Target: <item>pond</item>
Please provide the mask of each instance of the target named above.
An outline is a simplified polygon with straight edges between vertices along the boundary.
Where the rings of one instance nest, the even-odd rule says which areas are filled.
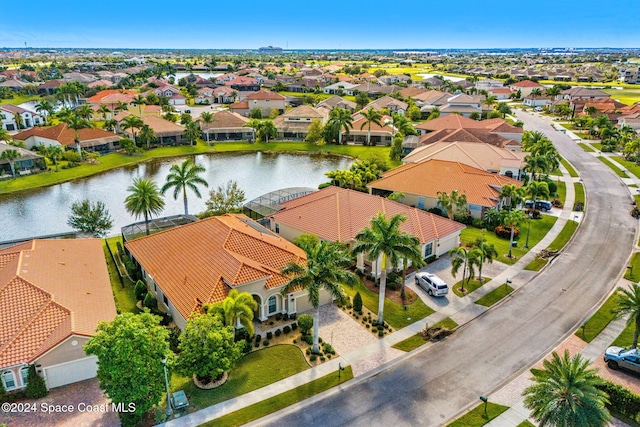
[[[165,182],[171,165],[183,161],[183,158],[156,160],[107,172],[99,175],[23,193],[0,196],[0,241],[28,238],[72,231],[67,223],[72,203],[85,199],[104,202],[112,217],[115,225],[109,234],[117,234],[122,226],[137,221],[124,209],[124,201],[128,194],[127,189],[136,177],[152,178],[160,188]],[[188,189],[187,194],[190,214],[196,214],[205,210],[210,190],[214,189],[234,179],[245,193],[247,201],[268,192],[287,187],[316,187],[321,183],[329,181],[324,174],[330,170],[347,168],[352,161],[346,158],[285,154],[273,154],[261,153],[237,154],[211,154],[195,156],[195,161],[207,169],[201,176],[210,184],[208,188],[200,187],[201,199]],[[165,208],[160,217],[184,213],[182,194],[174,201],[173,190],[168,190],[165,196]]]

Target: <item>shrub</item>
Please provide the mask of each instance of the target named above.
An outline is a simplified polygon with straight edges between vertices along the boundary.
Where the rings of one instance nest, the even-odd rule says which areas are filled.
[[[639,396],[624,388],[616,384],[605,381],[604,384],[597,386],[599,389],[607,393],[609,397],[609,403],[607,407],[615,412],[617,412],[635,421],[640,413],[640,396]]]
[[[302,314],[298,320],[298,323],[300,327],[301,331],[303,335],[307,335],[311,329],[314,325],[314,319],[311,315],[307,314]]]
[[[554,207],[561,208],[563,207],[563,203],[558,199],[554,199],[552,202],[552,204]]]
[[[477,228],[482,229],[486,227],[485,221],[483,219],[479,218],[473,218],[472,221],[472,226]]]
[[[398,285],[397,282],[393,281],[389,282],[387,282],[386,287],[389,289],[394,291],[398,289]]]
[[[555,195],[557,192],[558,186],[556,182],[550,179],[546,181],[548,185],[549,193],[551,195]]]
[[[289,317],[291,320],[295,320],[297,317],[297,313],[293,313],[289,315]]]
[[[260,341],[256,341],[254,344],[255,349],[256,348],[259,348],[260,344]]]
[[[273,338],[273,333],[271,332],[267,332],[266,337],[269,340]]]
[[[138,280],[134,288],[135,298],[136,296],[136,301],[140,301],[144,298],[148,291],[146,284],[142,281]]]
[[[277,329],[275,332],[275,336],[277,337],[281,336],[282,332],[281,329]]]
[[[442,209],[435,207],[427,210],[427,212],[429,212],[439,216],[445,217],[444,211]]]
[[[364,325],[366,326],[365,327],[368,329],[370,326],[368,323]]]
[[[289,317],[288,313],[285,313],[283,316],[283,320],[285,320],[285,321],[289,319]]]
[[[306,352],[304,352],[308,355],[312,354],[311,353],[311,349],[307,348]]]
[[[318,341],[319,343],[323,343],[323,339],[320,337],[319,336]]]
[[[428,257],[424,260],[426,264],[429,264],[436,260],[436,256],[434,255],[432,255]]]
[[[251,352],[252,348],[253,350],[253,346],[252,342],[248,341],[245,341],[243,348],[243,353],[246,353],[244,354]]]
[[[302,339],[309,345],[312,345],[313,343],[313,337],[310,335],[304,335]]]
[[[68,150],[63,152],[62,159],[69,162],[76,162],[76,163],[81,161],[81,156],[77,151],[73,150]]]
[[[573,210],[579,212],[583,211],[584,207],[582,202],[576,202],[574,205]]]
[[[142,306],[148,308],[151,310],[157,310],[157,299],[149,292],[148,291],[146,295],[144,298]]]
[[[471,225],[473,220],[473,219],[468,211],[464,211],[464,212],[455,213],[454,218],[455,221],[462,223],[466,225]]]
[[[27,381],[28,383],[25,389],[25,395],[27,398],[34,399],[40,398],[46,396],[48,392],[44,379],[37,373],[36,368],[34,364],[29,366],[28,371]]]
[[[291,327],[287,325],[283,329],[284,334],[289,334],[291,331]]]
[[[332,346],[328,343],[324,343],[322,346],[323,351],[326,353],[331,353],[333,350]]]
[[[249,334],[247,330],[245,328],[241,328],[236,331],[235,337],[235,341],[237,342],[243,340],[250,341],[252,338]]]
[[[312,362],[316,361],[317,357],[317,355],[313,354],[310,357],[310,361]]]
[[[382,325],[377,325],[377,330],[380,331],[384,329],[384,326]]]
[[[178,346],[179,344],[179,340],[181,333],[182,333],[180,329],[176,327],[169,329],[169,344],[170,348],[174,353],[178,354],[179,352]]]
[[[277,313],[275,317],[276,321],[278,321],[282,320],[282,315],[281,313]]]
[[[267,339],[263,341],[263,346],[265,346],[265,347],[269,345],[269,340]]]
[[[504,238],[509,239],[511,235],[511,228],[502,225],[498,225],[495,229],[494,231],[497,236]],[[519,230],[518,227],[514,227],[514,232],[513,236],[514,240],[516,239],[519,234]]]
[[[295,322],[291,324],[291,330],[293,331],[297,330],[298,326],[299,325]]]
[[[378,336],[381,337],[385,336],[384,335],[384,331],[383,330],[379,330],[378,332]]]
[[[255,340],[256,342],[260,342],[262,340],[262,336],[260,334],[256,334],[255,336]]]
[[[320,359],[321,362],[323,362],[327,359],[323,356],[321,356]]]

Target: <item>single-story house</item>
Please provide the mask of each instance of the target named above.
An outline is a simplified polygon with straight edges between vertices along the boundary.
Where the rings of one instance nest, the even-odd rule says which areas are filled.
[[[384,116],[380,121],[383,126],[380,126],[375,123],[367,123],[366,119],[360,114],[356,114],[354,117],[353,125],[347,136],[342,128],[343,140],[349,143],[362,144],[366,144],[370,126],[370,132],[371,136],[370,141],[372,145],[391,145],[396,130],[391,124],[392,119],[388,116]]]
[[[518,141],[522,141],[523,129],[507,123],[504,119],[498,118],[479,121],[475,120],[460,115],[453,114],[442,116],[435,119],[426,121],[419,124],[415,127],[419,134],[424,134],[441,130],[456,129],[485,129],[506,139],[510,139]]]
[[[227,214],[206,219],[133,240],[125,244],[133,260],[139,265],[143,278],[150,290],[172,315],[176,325],[182,329],[191,313],[201,310],[204,305],[223,301],[231,289],[250,293],[259,305],[255,318],[263,321],[278,313],[298,313],[311,309],[306,291],[294,291],[283,297],[280,292],[289,279],[281,274],[281,269],[290,262],[303,263],[306,258],[306,252],[242,214]],[[332,297],[324,291],[320,299],[322,304],[330,302]]]
[[[317,104],[316,107],[325,107],[331,109],[335,108],[339,108],[346,109],[351,112],[354,112],[357,107],[356,103],[348,100],[336,95],[333,96],[322,101]]]
[[[329,114],[329,110],[325,108],[316,108],[306,105],[301,105],[275,118],[273,122],[278,131],[278,139],[287,140],[303,140],[307,137],[310,126],[314,120],[318,120],[323,125],[327,121]]]
[[[67,127],[67,124],[62,123],[58,125],[50,127],[36,127],[19,133],[13,136],[14,140],[24,141],[26,147],[30,149],[40,145],[47,146],[61,146],[64,148],[70,148],[77,149],[75,139],[76,131]],[[96,128],[86,128],[77,131],[81,149],[88,151],[108,152],[113,151],[119,147],[120,136],[112,132]]]
[[[228,141],[251,141],[255,140],[255,129],[243,126],[249,121],[247,118],[236,113],[222,110],[217,112],[213,116],[211,123],[204,123],[200,117],[197,121],[203,132],[209,134],[209,141],[213,142]]]
[[[16,174],[27,173],[36,168],[41,164],[44,165],[44,161],[38,161],[45,158],[44,157],[32,151],[1,142],[0,143],[0,155],[7,150],[16,150],[20,156],[14,162],[14,170]],[[11,166],[8,160],[0,158],[0,177],[12,173]]]
[[[424,258],[437,257],[447,253],[453,248],[459,246],[461,230],[466,226],[452,220],[381,197],[352,190],[331,186],[310,194],[281,203],[282,210],[268,216],[271,230],[290,241],[304,233],[312,233],[324,240],[341,242],[351,245],[355,242],[355,235],[369,225],[371,220],[380,212],[390,217],[396,214],[403,214],[408,218],[401,226],[401,230],[420,239],[421,252]],[[357,258],[357,267],[377,275],[381,272],[381,260],[370,260],[361,254]]]
[[[388,109],[389,114],[394,113],[405,114],[408,107],[408,104],[402,101],[400,101],[389,96],[384,96],[374,101],[370,102],[361,110],[368,111],[370,107],[379,112],[383,109]]]
[[[535,107],[541,107],[548,106],[552,104],[554,99],[553,97],[541,96],[534,97],[532,96],[528,96],[523,99],[523,104],[528,106]]]
[[[505,100],[509,100],[512,92],[509,88],[505,87],[498,87],[500,88],[488,89],[487,92],[488,94],[494,96],[496,100],[500,101]]]
[[[56,240],[33,240],[0,250],[0,306],[4,308],[0,325],[0,376],[5,389],[10,392],[24,388],[26,384],[28,365],[35,364],[49,389],[95,377],[97,370],[97,357],[87,355],[82,348],[95,333],[99,322],[113,320],[117,314],[104,255],[101,239],[60,239]]]
[[[348,82],[337,82],[324,87],[322,91],[326,94],[330,94],[334,95],[341,94],[347,94],[353,88],[359,85]]]
[[[150,115],[141,117],[143,123],[149,126],[154,132],[158,139],[157,142],[160,145],[172,145],[186,141],[183,136],[185,129],[184,127],[160,117]],[[133,129],[124,130],[123,131],[128,137],[133,138]],[[136,136],[140,129],[135,129]]]
[[[510,84],[509,89],[514,92],[520,91],[521,97],[528,97],[534,89],[538,89],[541,91],[545,88],[540,84],[530,80],[523,80],[518,82]]]
[[[383,173],[381,178],[366,185],[372,194],[387,196],[394,192],[402,192],[405,196],[401,203],[423,209],[440,208],[438,200],[438,192],[449,193],[455,189],[467,198],[469,212],[473,218],[481,218],[489,208],[502,207],[499,195],[504,184],[514,184],[518,187],[522,186],[522,182],[515,179],[499,175],[457,162],[431,159],[416,163],[408,163]]]

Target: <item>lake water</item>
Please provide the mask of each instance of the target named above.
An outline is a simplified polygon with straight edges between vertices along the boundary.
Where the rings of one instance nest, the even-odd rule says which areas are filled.
[[[136,221],[124,208],[124,201],[128,194],[127,189],[136,177],[152,178],[160,187],[164,184],[172,164],[181,162],[181,159],[156,160],[107,172],[99,175],[53,186],[17,194],[0,196],[0,241],[20,239],[67,232],[73,230],[66,224],[72,203],[85,199],[104,202],[114,221],[114,226],[109,234],[119,233],[120,227]],[[247,154],[212,154],[195,156],[196,163],[205,167],[207,171],[201,175],[209,184],[208,188],[200,187],[201,199],[188,189],[187,194],[190,214],[196,214],[205,210],[209,192],[231,179],[237,181],[249,201],[265,193],[287,187],[316,187],[321,183],[329,181],[324,174],[330,170],[347,168],[352,160],[344,158],[286,154],[251,153]],[[165,196],[165,208],[160,217],[184,213],[182,194],[174,201],[173,190],[168,190]]]
[[[453,82],[458,82],[464,80],[465,80],[465,78],[449,76],[443,76],[444,80],[449,80]],[[426,73],[428,74],[415,74],[425,79],[437,76],[439,74]]]

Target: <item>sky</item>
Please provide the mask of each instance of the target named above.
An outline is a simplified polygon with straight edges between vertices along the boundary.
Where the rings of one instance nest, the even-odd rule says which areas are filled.
[[[74,47],[82,48],[251,49],[269,45],[292,49],[386,49],[564,47],[640,47],[640,26],[636,24],[640,15],[640,2],[624,0],[611,4],[591,0],[571,1],[531,1],[499,2],[458,0],[452,3],[444,1],[346,1],[326,0],[313,2],[284,0],[269,2],[226,0],[203,2],[113,0],[109,2],[80,1],[30,0],[29,7],[34,13],[9,14],[0,21],[0,47],[32,47],[41,48]]]

